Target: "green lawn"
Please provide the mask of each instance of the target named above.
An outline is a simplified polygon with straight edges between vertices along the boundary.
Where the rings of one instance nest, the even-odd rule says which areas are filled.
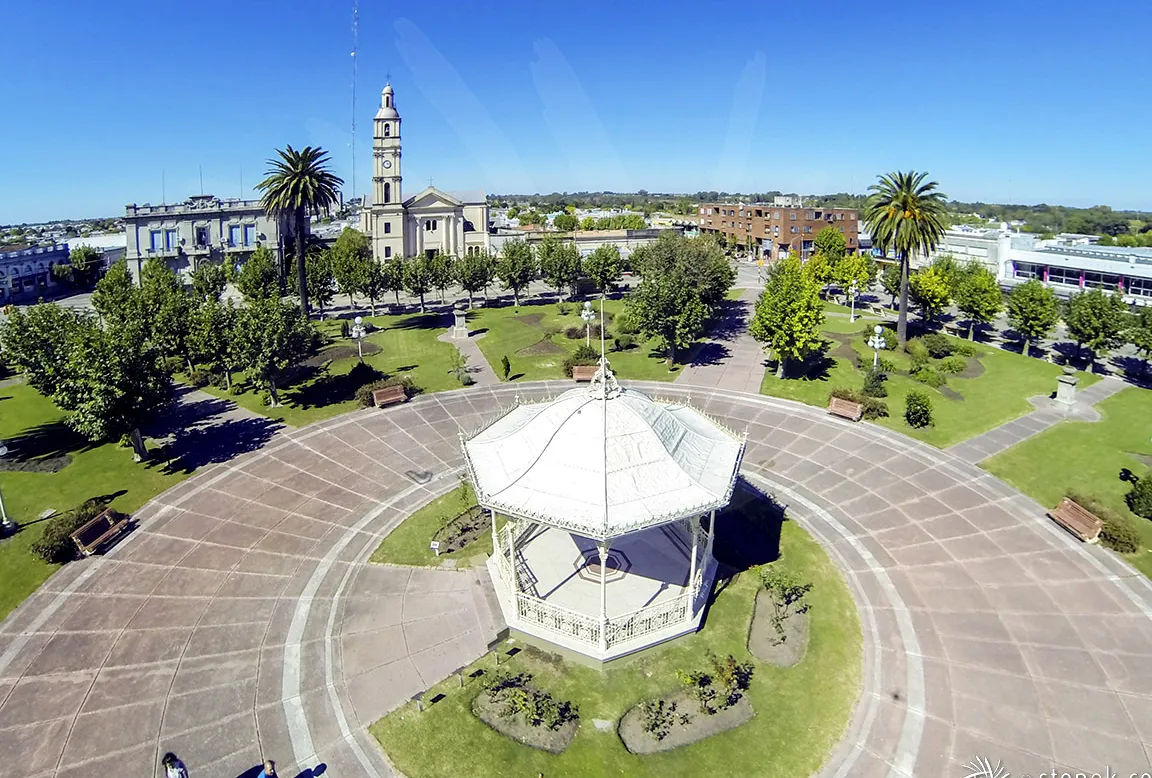
[[[594,728],[592,718],[617,721],[633,704],[677,689],[676,670],[705,669],[707,652],[752,661],[745,644],[758,582],[753,573],[743,573],[715,599],[701,632],[609,665],[603,672],[533,651],[524,651],[500,663],[513,672],[531,672],[534,684],[561,700],[571,700],[579,706],[580,728],[568,749],[558,757],[525,747],[493,731],[471,714],[470,703],[482,685],[473,679],[461,690],[454,678],[429,691],[426,700],[441,692],[446,697],[419,714],[411,702],[372,725],[371,731],[400,770],[412,778],[459,775],[480,778],[545,775],[549,778],[585,778],[598,775],[696,778],[710,774],[788,777],[813,774],[825,761],[843,733],[860,690],[862,637],[855,606],[839,572],[817,544],[793,522],[783,523],[781,563],[816,584],[811,594],[811,640],[807,656],[791,670],[757,663],[749,694],[757,715],[745,725],[697,743],[662,754],[639,756],[628,753],[615,733]],[[473,665],[490,672],[495,658],[490,654]]]
[[[585,343],[584,332],[585,326],[580,316],[582,301],[517,307],[479,308],[469,313],[468,324],[470,330],[485,332],[477,344],[497,375],[502,377],[501,360],[506,354],[511,362],[511,380],[564,379],[563,362],[580,345]],[[637,344],[626,351],[610,352],[608,356],[612,369],[618,377],[637,380],[672,381],[679,372],[679,364],[674,371],[669,371],[662,352],[658,352],[653,341],[645,341],[637,335]],[[607,314],[620,315],[624,309],[624,300],[607,300],[603,305]],[[567,338],[563,332],[571,327],[578,327],[582,336],[576,339]],[[607,332],[613,337],[617,334],[609,322]],[[600,304],[596,300],[594,307],[598,314]],[[684,352],[683,359],[689,358],[691,352]],[[607,344],[610,350],[614,345],[610,339]]]
[[[16,535],[0,542],[0,620],[5,617],[57,568],[31,555],[28,548],[41,536],[46,522],[36,520],[48,508],[64,512],[93,497],[112,496],[111,506],[130,514],[155,495],[183,480],[189,474],[178,471],[165,474],[160,464],[133,463],[131,450],[114,444],[91,445],[71,432],[62,422],[65,414],[26,384],[20,383],[0,388],[0,436],[9,446],[8,460],[18,455],[23,459],[69,454],[73,461],[56,473],[0,472],[0,487],[9,516],[23,527]]]
[[[364,317],[378,329],[364,339],[365,346],[372,344],[380,348],[378,352],[365,356],[365,362],[388,375],[407,375],[426,393],[458,388],[462,386],[452,372],[451,362],[454,346],[436,340],[449,328],[451,316],[428,314]],[[341,414],[357,407],[353,394],[356,388],[341,380],[358,362],[354,341],[339,337],[340,320],[315,321],[318,329],[335,340],[321,354],[318,361],[324,361],[325,354],[344,352],[345,356],[332,359],[319,368],[305,371],[303,377],[286,387],[280,388],[282,406],[270,409],[264,402],[265,392],[246,383],[242,373],[235,376],[247,389],[241,394],[231,397],[236,403],[252,411],[293,426],[302,426]],[[206,386],[205,391],[220,397],[230,397],[224,389]]]
[[[978,360],[984,371],[982,375],[964,378],[948,375],[946,387],[962,396],[958,399],[897,372],[886,382],[889,394],[884,400],[888,404],[890,416],[876,421],[882,425],[939,447],[949,446],[982,433],[1034,409],[1027,398],[1054,392],[1062,367],[977,343]],[[826,371],[814,376],[777,379],[772,369],[766,370],[760,393],[795,400],[819,407],[827,407],[829,392],[834,388],[860,389],[864,375],[851,358],[833,355],[838,342],[833,341],[832,362]],[[905,397],[913,388],[925,391],[932,397],[935,426],[923,429],[910,428],[903,420]],[[870,365],[873,353],[861,331],[866,324],[830,317],[822,328],[825,333],[857,334],[850,345]],[[902,352],[888,351],[882,355],[894,363],[899,371],[908,369],[911,360]],[[1080,388],[1099,380],[1099,376],[1080,372]]]
[[[1152,576],[1152,523],[1129,512],[1124,499],[1130,485],[1119,478],[1120,471],[1126,467],[1138,476],[1151,477],[1148,466],[1152,459],[1152,392],[1132,386],[1104,400],[1096,406],[1103,416],[1100,422],[1065,421],[981,463],[982,467],[1029,495],[1045,506],[1054,507],[1069,490],[1096,497],[1130,520],[1141,536],[1145,548],[1140,552],[1126,557],[1147,576]]]
[[[447,559],[454,559],[458,568],[471,567],[473,557],[478,555],[489,556],[493,550],[491,532],[486,532],[459,552],[452,555],[436,555],[429,544],[438,531],[454,518],[477,503],[470,485],[466,483],[446,494],[436,499],[414,513],[387,535],[373,554],[370,561],[374,563],[387,563],[414,566],[438,566]]]

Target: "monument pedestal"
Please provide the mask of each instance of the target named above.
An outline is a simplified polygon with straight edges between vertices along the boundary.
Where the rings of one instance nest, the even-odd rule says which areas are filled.
[[[468,338],[469,334],[466,321],[466,312],[462,306],[457,305],[453,310],[454,322],[450,337],[454,339]]]
[[[1076,389],[1079,379],[1074,374],[1066,373],[1058,377],[1058,384],[1056,396],[1056,402],[1066,406],[1071,406],[1075,404],[1076,393]]]

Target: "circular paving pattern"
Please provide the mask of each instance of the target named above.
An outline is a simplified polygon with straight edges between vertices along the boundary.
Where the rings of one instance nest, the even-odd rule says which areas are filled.
[[[195,775],[233,777],[266,757],[278,760],[284,774],[391,775],[366,725],[483,652],[498,630],[483,571],[427,570],[363,564],[383,534],[419,505],[456,486],[461,463],[458,435],[521,395],[536,398],[571,386],[540,383],[430,395],[393,409],[361,411],[278,436],[260,450],[208,468],[141,509],[138,529],[105,556],[66,566],[0,625],[0,776],[151,775],[165,750],[180,753]],[[1042,507],[961,459],[872,425],[853,424],[783,400],[669,385],[637,384],[661,397],[684,399],[749,437],[743,473],[753,484],[776,495],[838,561],[859,604],[865,635],[864,689],[846,737],[821,774],[829,776],[965,776],[963,766],[979,756],[1002,762],[1014,777],[1058,769],[1127,774],[1152,769],[1152,586],[1103,549],[1081,546],[1050,524]]]

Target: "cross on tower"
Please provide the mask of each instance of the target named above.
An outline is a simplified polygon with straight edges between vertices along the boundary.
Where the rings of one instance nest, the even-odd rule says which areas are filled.
[[[390,72],[389,72],[387,73],[386,74],[386,84],[390,83]]]

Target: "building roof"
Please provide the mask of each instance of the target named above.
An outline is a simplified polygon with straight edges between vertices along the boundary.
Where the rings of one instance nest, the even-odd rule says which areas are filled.
[[[725,506],[730,499],[744,448],[744,440],[688,405],[659,403],[637,390],[618,388],[605,362],[589,388],[575,388],[548,402],[518,405],[464,442],[464,451],[480,504],[498,512],[545,523],[588,537],[603,539],[701,514]]]
[[[477,204],[486,204],[487,200],[486,193],[482,190],[453,190],[446,193],[464,204],[472,205]]]

